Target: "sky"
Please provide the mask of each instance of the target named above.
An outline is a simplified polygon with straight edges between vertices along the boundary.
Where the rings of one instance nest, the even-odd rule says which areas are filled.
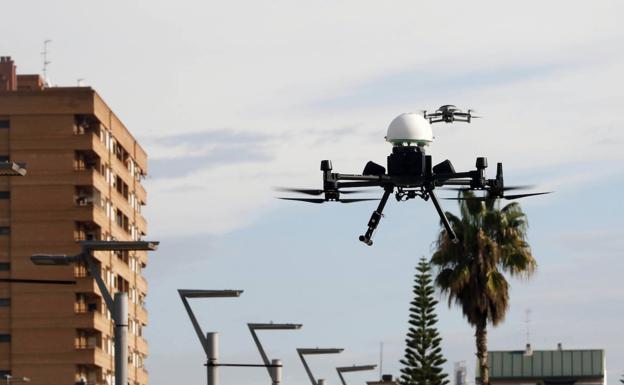
[[[150,355],[146,363],[152,385],[205,382],[202,351],[175,290],[179,289],[245,289],[240,299],[194,300],[192,304],[206,331],[220,331],[223,362],[258,363],[260,358],[246,327],[247,322],[299,322],[302,330],[261,334],[270,357],[284,360],[284,383],[302,384],[308,381],[294,350],[298,347],[344,347],[342,354],[309,359],[317,376],[337,385],[336,366],[377,363],[383,341],[383,372],[398,375],[403,351],[414,270],[420,256],[429,256],[440,225],[430,201],[390,202],[371,248],[357,242],[376,203],[314,206],[276,200],[274,186],[320,187],[319,161],[330,158],[337,172],[358,173],[369,159],[382,164],[392,147],[383,141],[389,122],[399,114],[451,104],[475,109],[484,117],[470,124],[435,125],[435,141],[427,151],[438,161],[449,158],[458,170],[473,169],[476,156],[487,156],[491,165],[504,162],[506,184],[531,184],[555,194],[520,201],[529,219],[529,240],[540,268],[530,281],[511,281],[511,305],[504,324],[490,330],[489,347],[493,350],[520,350],[529,339],[534,349],[591,348],[606,349],[609,383],[615,384],[624,373],[624,231],[621,192],[624,187],[623,150],[624,53],[617,48],[624,45],[624,3],[618,0],[574,1],[351,1],[113,1],[105,2],[24,0],[5,4],[6,16],[0,24],[0,54],[13,56],[20,73],[41,73],[42,41],[50,38],[48,76],[55,86],[75,85],[79,79],[96,89],[148,151],[150,162],[147,178],[149,238],[162,241],[145,271],[150,284],[148,299]],[[474,379],[474,333],[457,309],[439,295],[438,315],[448,372],[456,361],[465,360]],[[257,385],[270,380],[262,369],[222,369],[222,384]],[[351,384],[376,378],[377,372],[349,375]],[[457,211],[453,201],[443,202],[446,210]]]

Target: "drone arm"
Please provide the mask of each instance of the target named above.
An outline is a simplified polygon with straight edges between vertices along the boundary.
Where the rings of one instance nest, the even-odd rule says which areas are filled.
[[[362,181],[369,181],[373,182],[373,181],[377,182],[382,180],[384,176],[370,175],[348,174],[334,174],[334,178],[337,180],[341,180]]]
[[[353,181],[355,182],[339,182],[338,184],[338,188],[343,188],[362,187],[371,187],[378,186],[381,184],[377,181],[363,181],[359,182]]]
[[[458,241],[457,237],[450,224],[433,190],[434,189],[427,189],[427,190],[436,209],[445,228],[449,237],[453,243],[457,243]]]
[[[440,186],[448,185],[455,186],[471,186],[472,182],[472,180],[444,180],[440,181],[435,181],[435,186],[439,187]]]
[[[452,182],[449,180],[454,179],[465,178],[469,178],[473,180],[480,177],[480,173],[477,171],[468,171],[466,172],[449,173],[439,174],[434,174],[433,178],[436,182],[440,182],[446,184],[452,184],[446,182]]]
[[[386,188],[377,209],[372,214],[368,224],[368,228],[365,234],[360,236],[359,240],[369,246],[373,244],[371,238],[379,223],[382,216],[383,210],[386,204],[388,199],[393,192],[393,188]]]

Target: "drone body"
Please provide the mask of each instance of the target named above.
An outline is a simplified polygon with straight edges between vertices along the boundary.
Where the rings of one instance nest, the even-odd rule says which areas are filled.
[[[433,141],[431,123],[461,121],[470,122],[473,117],[470,109],[466,114],[453,105],[444,105],[432,114],[424,114],[411,113],[401,114],[392,121],[385,139],[393,145],[392,152],[387,158],[387,168],[369,160],[361,174],[344,174],[332,172],[332,164],[330,160],[321,161],[321,170],[323,174],[323,190],[297,189],[284,189],[288,191],[312,195],[324,195],[324,198],[279,198],[281,199],[302,201],[312,203],[322,203],[330,201],[348,203],[371,200],[367,198],[353,199],[342,199],[341,194],[358,192],[349,189],[361,187],[381,187],[384,191],[377,208],[370,217],[367,231],[358,238],[367,245],[372,245],[372,236],[383,215],[383,210],[389,198],[393,193],[398,201],[405,201],[418,197],[426,201],[431,199],[450,238],[456,242],[457,238],[449,223],[434,191],[435,187],[448,186],[461,186],[468,190],[485,190],[488,196],[473,198],[478,200],[495,199],[514,199],[546,193],[535,193],[511,195],[504,195],[505,191],[518,188],[504,186],[502,163],[497,163],[496,179],[486,179],[485,170],[488,166],[486,157],[477,157],[475,170],[464,172],[456,172],[451,162],[447,159],[433,166],[432,156],[425,154],[425,147]]]

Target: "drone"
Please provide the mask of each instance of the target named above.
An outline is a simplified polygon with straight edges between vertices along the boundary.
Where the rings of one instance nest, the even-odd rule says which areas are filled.
[[[280,188],[281,191],[293,192],[316,196],[323,196],[322,198],[278,197],[280,199],[318,204],[328,202],[351,203],[374,200],[380,200],[377,209],[372,213],[365,234],[359,236],[359,240],[370,247],[373,243],[372,237],[383,215],[383,211],[390,196],[394,194],[397,201],[405,201],[419,197],[426,201],[431,200],[450,239],[454,242],[459,241],[447,218],[434,191],[438,187],[453,186],[457,189],[469,191],[480,190],[485,192],[484,196],[448,198],[461,200],[472,199],[483,201],[501,199],[511,200],[550,193],[544,192],[526,193],[507,195],[506,191],[525,188],[530,186],[505,186],[503,176],[503,163],[497,163],[495,179],[487,179],[485,173],[488,163],[486,157],[477,157],[474,171],[456,172],[452,164],[448,159],[434,165],[431,156],[425,153],[425,149],[433,140],[432,123],[471,122],[472,110],[465,112],[452,105],[444,105],[433,113],[405,113],[398,116],[390,123],[385,140],[393,145],[392,152],[387,158],[387,168],[371,161],[366,164],[361,174],[345,174],[333,172],[331,160],[322,160],[320,167],[322,173],[323,189]],[[381,199],[365,198],[342,198],[343,194],[358,193],[362,191],[353,188],[380,187],[384,191]]]
[[[470,109],[465,112],[453,105],[443,105],[437,109],[434,113],[427,114],[427,110],[422,110],[424,119],[428,119],[430,124],[442,122],[448,123],[452,123],[456,121],[461,122],[465,122],[470,123],[472,119],[481,117],[472,115],[474,111]]]

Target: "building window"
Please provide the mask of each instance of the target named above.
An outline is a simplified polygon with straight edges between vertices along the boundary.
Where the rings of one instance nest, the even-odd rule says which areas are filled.
[[[10,199],[10,191],[0,191],[0,199]]]
[[[4,369],[6,370],[0,370],[0,377],[1,379],[5,379],[7,375],[10,376],[12,372],[11,373],[11,370]]]
[[[10,128],[10,120],[6,119],[0,119],[0,129],[6,129]]]
[[[0,262],[0,271],[10,271],[10,263],[6,262]]]
[[[10,298],[0,298],[0,307],[6,307],[10,306],[11,300],[10,302]]]
[[[0,229],[0,235],[9,235],[10,233],[10,227],[6,226],[1,226]]]
[[[9,155],[0,155],[0,162],[6,162],[10,161],[10,159]]]
[[[11,335],[9,334],[0,334],[0,343],[5,342],[11,342]]]

